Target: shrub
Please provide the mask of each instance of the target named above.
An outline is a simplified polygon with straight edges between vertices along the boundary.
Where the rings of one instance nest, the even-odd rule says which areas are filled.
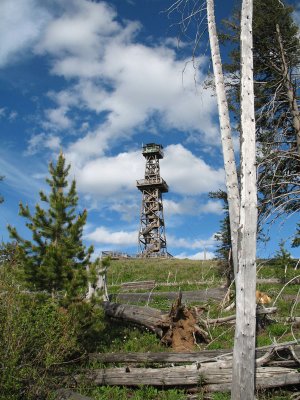
[[[285,249],[285,244],[282,240],[279,244],[279,248],[273,261],[276,276],[282,283],[286,283],[293,275],[293,267],[294,261],[292,258],[290,253]]]
[[[61,363],[71,359],[80,349],[78,342],[78,324],[74,323],[73,315],[59,305],[55,299],[22,291],[17,288],[13,277],[2,264],[0,274],[0,358],[1,362],[0,389],[0,399],[44,399],[55,383],[55,374],[60,367]]]

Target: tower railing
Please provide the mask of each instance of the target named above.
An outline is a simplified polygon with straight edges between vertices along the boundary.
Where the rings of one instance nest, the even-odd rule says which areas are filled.
[[[160,175],[159,160],[163,158],[162,146],[154,143],[149,143],[143,147],[142,153],[146,160],[145,174],[144,179],[137,180],[136,183],[137,188],[141,191],[143,196],[142,201],[139,236],[139,245],[141,252],[141,257],[164,257],[167,252],[163,211],[162,194],[168,192],[169,188],[166,182]]]

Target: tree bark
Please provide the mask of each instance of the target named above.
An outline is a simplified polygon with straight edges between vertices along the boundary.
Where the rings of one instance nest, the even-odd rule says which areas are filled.
[[[89,280],[88,283],[88,291],[86,295],[86,299],[89,301],[91,300],[93,296],[97,296],[101,295],[103,301],[108,301],[109,299],[107,287],[107,268],[105,267],[102,268],[98,267],[96,271],[97,275],[97,279],[95,285],[93,285]],[[87,269],[88,275],[90,271],[89,267],[88,266]]]
[[[116,353],[89,353],[89,361],[98,361],[102,363],[162,363],[160,364],[169,363],[178,363],[201,362],[215,361],[222,358],[227,359],[232,358],[232,349],[218,349],[216,350],[204,350],[192,352],[185,352],[181,353],[175,352],[152,352],[142,353],[138,352]],[[260,361],[266,355],[272,353],[272,357],[270,357],[270,363],[274,362],[273,359],[281,362],[296,361],[290,357],[291,347],[296,354],[296,357],[300,357],[300,346],[292,342],[292,344],[288,342],[276,345],[265,346],[257,349],[256,350],[257,363],[259,361],[261,366],[265,364]]]
[[[207,10],[208,28],[211,52],[216,91],[219,117],[224,164],[228,201],[231,236],[232,257],[234,268],[234,275],[236,275],[238,263],[237,248],[238,236],[239,216],[240,200],[238,184],[237,170],[235,161],[233,144],[231,131],[231,127],[226,93],[219,46],[214,11],[214,0],[207,0]]]
[[[164,368],[143,368],[125,367],[101,369],[96,369],[75,377],[76,382],[87,381],[99,386],[104,385],[133,386],[148,385],[162,387],[172,387],[176,386],[185,387],[192,387],[201,385],[205,391],[219,391],[221,386],[224,385],[225,391],[229,391],[232,384],[232,371],[231,367],[232,361],[218,361],[216,362]],[[293,369],[277,367],[258,367],[256,373],[256,385],[257,389],[295,385],[300,383],[300,373]]]
[[[228,289],[219,287],[220,288],[209,288],[204,290],[184,291],[182,293],[182,300],[186,302],[190,301],[205,302],[211,299],[217,301],[221,301],[224,297]],[[178,296],[178,291],[176,292],[149,292],[141,293],[137,292],[133,293],[121,293],[116,296],[116,301],[121,301],[125,303],[132,301],[150,301],[157,297],[163,297],[169,300],[175,300]]]
[[[236,326],[234,344],[234,355],[233,372],[231,396],[232,400],[253,400],[255,387],[255,348],[256,314],[256,299],[255,295],[256,285],[256,244],[257,222],[257,197],[256,174],[255,118],[254,105],[252,33],[253,0],[242,0],[241,25],[241,138],[241,195],[240,218],[238,241],[238,268],[236,278]]]

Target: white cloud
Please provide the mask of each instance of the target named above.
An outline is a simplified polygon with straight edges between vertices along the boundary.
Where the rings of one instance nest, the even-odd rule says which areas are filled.
[[[121,230],[122,231],[112,231],[104,227],[97,227],[93,232],[86,234],[86,239],[87,239],[93,242],[110,245],[125,246],[137,245],[138,237],[138,232],[136,231],[129,232]]]
[[[9,121],[13,121],[17,118],[18,114],[16,111],[11,111],[8,116]]]
[[[129,153],[121,153],[113,157],[103,157],[87,162],[80,168],[76,168],[76,160],[72,164],[79,190],[85,193],[95,194],[102,197],[125,194],[133,190],[137,191],[136,186],[136,179],[141,178],[144,170],[144,161],[141,156],[140,152],[131,152]],[[74,154],[68,155],[67,153],[67,157],[74,157]]]
[[[184,199],[181,201],[177,201],[166,199],[163,200],[165,214],[169,216],[174,215],[194,215],[209,214],[213,214],[222,215],[223,211],[221,203],[218,201],[209,200],[205,203],[201,203],[199,199],[189,197]]]
[[[15,120],[17,118],[18,114],[15,110],[10,110],[6,107],[2,107],[1,109],[0,107],[0,119],[5,118],[7,118],[8,121],[11,122]]]
[[[201,57],[198,61],[199,68],[195,70],[191,63],[186,64],[188,59],[178,60],[175,50],[169,47],[170,40],[161,45],[148,45],[137,43],[136,36],[140,28],[139,22],[131,21],[120,22],[116,20],[116,12],[106,2],[97,3],[85,0],[71,0],[63,4],[64,10],[59,17],[50,21],[36,49],[39,54],[51,55],[52,61],[52,73],[71,79],[65,90],[56,94],[52,92],[52,99],[57,105],[46,112],[46,127],[64,129],[72,127],[69,113],[74,107],[98,114],[103,113],[98,126],[74,142],[70,151],[83,160],[105,151],[119,139],[134,136],[141,128],[145,129],[150,121],[169,129],[181,130],[188,135],[198,136],[198,140],[217,144],[217,127],[214,121],[216,110],[216,101],[210,90],[202,90],[201,83],[206,79],[202,71],[207,66],[207,58]],[[195,79],[198,83],[198,94],[195,85]]]
[[[50,18],[49,12],[44,9],[39,1],[33,0],[1,0],[0,5],[1,24],[0,25],[0,39],[1,43],[0,48],[0,68],[14,61],[19,54],[23,54],[38,40],[40,35]]]
[[[126,152],[110,157],[104,156],[88,161],[83,162],[77,157],[77,153],[72,145],[72,153],[66,153],[67,161],[71,161],[79,190],[84,193],[88,193],[94,195],[99,198],[109,196],[119,196],[119,200],[130,193],[137,192],[136,185],[136,180],[142,179],[144,175],[145,160],[142,156],[140,151]],[[198,158],[181,145],[172,145],[165,148],[165,157],[161,164],[161,176],[168,182],[171,193],[188,196],[201,194],[218,189],[224,185],[223,181],[224,177],[223,170],[219,169],[215,170],[207,164],[202,159]],[[192,199],[186,199],[179,203],[168,200],[166,194],[166,209],[171,212],[178,214],[185,212],[190,214],[194,213],[220,213],[219,202],[210,201],[205,204],[200,204]],[[77,142],[78,147],[77,151],[85,145],[84,140]],[[100,149],[95,145],[95,155]]]
[[[41,134],[34,135],[29,139],[27,148],[25,154],[28,155],[32,155],[45,148],[55,151],[59,149],[61,145],[61,139],[57,136],[49,134],[43,133],[39,133]]]
[[[36,199],[40,190],[45,188],[41,188],[41,184],[33,175],[28,173],[28,169],[26,172],[26,168],[22,167],[19,160],[18,166],[16,166],[15,160],[12,156],[7,160],[7,154],[0,154],[0,167],[1,175],[5,176],[4,184],[16,190],[17,193],[24,195],[31,199]],[[35,164],[35,170],[39,172],[39,166]]]
[[[198,239],[178,238],[171,235],[168,235],[167,242],[168,246],[178,248],[197,249],[195,248],[201,249],[214,247],[216,242],[215,239],[215,235],[212,235],[210,238],[206,239]]]
[[[200,206],[200,211],[203,213],[215,214],[220,215],[223,213],[223,210],[221,202],[217,201],[209,200],[207,203]]]
[[[171,190],[177,193],[189,195],[195,195],[218,189],[224,185],[224,172],[221,168],[216,170],[211,167],[203,160],[195,156],[187,149],[180,144],[168,146],[165,150],[165,156],[163,160],[161,160],[161,169],[163,178],[166,180]]]
[[[199,260],[206,260],[213,259],[215,256],[213,252],[206,252],[202,251],[204,252],[199,252],[194,254],[190,254],[183,252],[176,255],[173,256],[180,259],[184,259]]]
[[[83,0],[72,0],[64,3],[65,8],[63,14],[49,24],[40,42],[36,47],[36,52],[41,53],[49,52],[54,55],[62,57],[66,55],[78,55],[83,58],[91,57],[93,50],[101,50],[105,38],[109,37],[121,29],[119,24],[114,21],[116,14],[113,9],[103,2],[99,3]]]
[[[66,107],[60,107],[58,108],[45,110],[45,113],[47,117],[47,122],[44,123],[44,127],[47,128],[58,130],[59,129],[67,129],[72,127],[72,123],[71,119],[67,116],[68,108]]]

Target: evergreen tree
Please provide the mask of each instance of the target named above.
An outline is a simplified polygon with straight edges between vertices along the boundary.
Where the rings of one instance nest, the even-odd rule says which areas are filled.
[[[276,276],[280,279],[282,283],[286,283],[287,280],[291,278],[292,267],[294,263],[294,262],[291,256],[290,252],[287,251],[285,247],[285,241],[281,240],[279,244],[279,248],[276,253],[273,262],[275,269]]]
[[[225,274],[227,282],[228,287],[232,281],[234,277],[233,268],[233,261],[231,251],[231,240],[230,223],[228,205],[227,193],[220,189],[217,191],[209,193],[209,197],[213,199],[217,199],[223,201],[223,206],[224,216],[220,223],[220,230],[215,234],[215,238],[218,243],[217,248],[215,252],[220,262],[220,266],[223,273]]]
[[[50,292],[61,291],[72,297],[82,292],[85,293],[87,284],[86,269],[89,263],[93,248],[86,249],[82,242],[82,235],[87,216],[86,210],[76,216],[76,209],[78,201],[75,179],[71,184],[67,192],[68,183],[67,178],[71,165],[65,166],[65,158],[61,151],[55,166],[51,161],[49,165],[50,178],[45,179],[51,190],[49,196],[40,191],[40,200],[45,204],[45,208],[37,204],[35,208],[35,213],[31,214],[28,205],[20,204],[19,214],[28,220],[26,226],[30,229],[32,236],[32,241],[21,238],[15,227],[7,226],[11,237],[18,242],[18,257],[24,268],[25,278],[30,287],[37,290],[46,290]]]
[[[260,202],[260,215],[264,217],[268,216],[272,213],[280,214],[294,212],[299,209],[299,170],[300,154],[299,150],[300,116],[297,101],[297,72],[300,62],[300,45],[297,26],[294,22],[292,16],[293,9],[281,1],[275,0],[254,0],[253,41],[255,89],[255,105],[258,152],[258,183]],[[239,115],[240,102],[239,71],[240,54],[239,47],[239,17],[237,13],[231,21],[225,21],[226,31],[222,36],[223,41],[230,41],[233,46],[231,54],[231,62],[224,67],[230,75],[229,86],[232,109]]]
[[[292,243],[292,247],[299,247],[300,245],[300,223],[298,223],[297,226],[297,230],[294,238]]]
[[[219,260],[222,271],[225,275],[227,280],[228,287],[232,281],[234,277],[233,268],[233,264],[231,252],[231,243],[230,222],[228,208],[228,200],[226,191],[219,189],[218,191],[214,191],[209,193],[209,197],[213,199],[217,199],[222,201],[224,214],[223,218],[220,222],[220,230],[215,234],[215,238],[218,242],[217,247],[215,253]],[[263,233],[261,225],[259,223],[257,233],[257,237],[258,241],[263,242],[267,242],[270,238],[265,234]]]

